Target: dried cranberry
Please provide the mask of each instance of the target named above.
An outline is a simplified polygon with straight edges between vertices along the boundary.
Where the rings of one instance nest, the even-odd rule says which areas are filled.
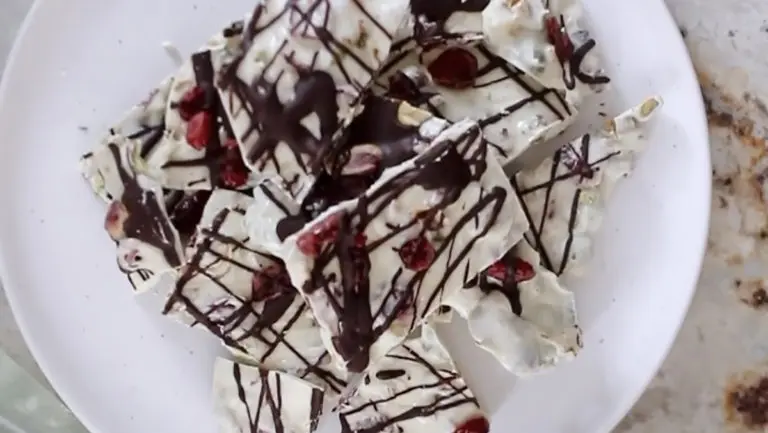
[[[252,290],[253,300],[257,302],[266,300],[274,297],[283,292],[285,288],[290,287],[290,281],[282,266],[278,265],[271,265],[259,271],[254,272],[252,279]]]
[[[495,279],[502,281],[506,278],[507,266],[501,260],[496,262],[487,269],[487,275]]]
[[[477,58],[470,52],[464,49],[456,47],[452,47],[445,50],[434,60],[426,67],[436,84],[452,89],[465,89],[472,86],[477,78],[478,66]]]
[[[213,124],[213,116],[207,112],[200,112],[191,117],[187,127],[186,139],[190,146],[198,150],[204,150],[209,141]]]
[[[554,46],[556,55],[561,64],[567,63],[573,55],[574,51],[574,46],[564,26],[558,17],[554,16],[550,16],[545,19],[545,25],[547,34],[548,42]]]
[[[310,232],[308,232],[300,235],[297,240],[297,246],[300,251],[305,255],[311,257],[315,257],[320,254],[320,249],[322,244],[318,236]]]
[[[199,86],[195,86],[184,93],[177,106],[180,117],[185,121],[189,121],[192,117],[203,109],[205,102],[205,90]]]
[[[514,258],[513,266],[515,282],[519,283],[530,280],[535,277],[535,272],[533,266],[529,263],[519,258]]]
[[[313,226],[312,229],[300,235],[297,241],[297,246],[302,253],[308,256],[315,257],[320,253],[321,248],[324,243],[333,240],[337,237],[339,224],[341,216],[340,214],[332,214]]]
[[[363,233],[357,233],[355,236],[355,246],[359,248],[363,248],[366,246],[367,242],[367,236]]]
[[[506,281],[508,278],[510,269],[515,282],[516,284],[530,280],[535,277],[535,272],[533,266],[529,263],[519,258],[515,257],[511,261],[507,260],[506,261],[502,260],[496,262],[487,269],[487,275],[500,281]]]
[[[400,247],[399,254],[402,261],[406,268],[416,271],[421,271],[427,269],[431,264],[435,256],[435,250],[431,243],[423,236],[408,240]]]
[[[109,206],[105,218],[104,227],[114,241],[123,237],[124,237],[123,224],[128,215],[128,212],[124,205],[118,200],[114,200]]]
[[[487,419],[483,416],[477,416],[479,417],[472,418],[465,421],[455,429],[454,433],[488,433],[490,429],[490,425]]]
[[[248,172],[236,164],[231,163],[223,165],[220,174],[221,183],[226,187],[237,188],[246,185],[249,178]]]

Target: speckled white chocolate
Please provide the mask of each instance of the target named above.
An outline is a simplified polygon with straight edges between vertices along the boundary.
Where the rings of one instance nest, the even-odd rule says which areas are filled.
[[[253,204],[252,198],[242,193],[226,190],[215,190],[207,203],[194,244],[189,251],[190,260],[181,271],[176,293],[171,303],[171,314],[184,322],[206,327],[219,336],[230,349],[263,368],[280,370],[307,380],[336,395],[346,386],[345,375],[341,369],[336,368],[324,347],[319,328],[306,304],[296,290],[289,286],[272,296],[260,296],[252,287],[255,272],[263,272],[269,267],[283,268],[276,258],[263,251],[245,232],[244,211]],[[288,283],[287,274],[283,282]]]
[[[567,34],[577,50],[591,39],[583,23],[583,10],[579,0],[490,0],[489,4],[483,12],[483,28],[486,43],[496,53],[535,78],[546,87],[566,90],[566,100],[578,108],[586,95],[601,91],[606,85],[589,85],[578,79],[569,86],[565,78],[569,73],[570,66],[562,66],[548,37],[545,25],[545,19],[551,16],[563,20]],[[601,60],[595,48],[591,49],[586,55],[580,65],[580,71],[591,76],[603,76],[604,72]]]
[[[645,148],[647,144],[644,125],[662,105],[661,97],[652,97],[608,122],[601,130],[584,136],[559,149],[553,157],[547,159],[535,169],[522,171],[516,175],[515,180],[532,229],[525,236],[542,256],[542,263],[558,275],[569,274],[582,275],[591,254],[592,238],[600,227],[605,206],[616,184],[631,173],[636,158]]]
[[[404,433],[455,432],[467,420],[484,417],[472,393],[455,367],[449,355],[436,338],[431,328],[426,326],[421,328],[421,337],[412,339],[395,348],[374,364],[356,390],[342,403],[339,416],[342,426],[341,433],[364,432],[399,432]]]
[[[522,309],[519,315],[515,313],[502,287],[502,282],[488,275],[487,280],[491,290],[484,290],[478,285],[461,290],[455,298],[449,300],[448,304],[467,320],[470,332],[477,345],[494,355],[505,368],[518,375],[536,373],[563,360],[572,358],[579,351],[581,342],[573,293],[562,287],[556,275],[539,265],[540,257],[524,239],[501,261],[513,267],[516,260],[522,260],[534,269],[534,278],[516,283],[516,289],[511,289],[509,295],[516,296]]]
[[[483,43],[436,45],[424,50],[411,41],[400,50],[400,55],[391,58],[376,81],[375,92],[386,93],[390,90],[390,80],[395,73],[403,72],[422,88],[420,100],[411,102],[450,121],[458,121],[468,118],[477,120],[481,125],[485,136],[502,154],[502,163],[512,160],[531,145],[554,137],[565,129],[574,119],[575,111],[556,91],[546,88],[530,76],[494,54]],[[477,58],[478,70],[482,72],[471,87],[457,90],[434,84],[427,68],[445,50],[459,47]]]
[[[219,420],[219,433],[311,433],[316,429],[318,419],[322,413],[323,401],[323,391],[309,383],[280,372],[260,369],[219,358],[214,365],[213,388],[213,397],[216,414]]]
[[[423,230],[424,220],[419,216],[439,204],[444,194],[437,190],[427,190],[416,183],[391,196],[381,194],[403,179],[413,178],[424,170],[420,156],[384,172],[382,176],[360,199],[348,201],[331,208],[298,233],[286,239],[283,257],[294,285],[302,289],[323,331],[327,347],[335,349],[331,341],[340,334],[340,318],[331,304],[344,305],[340,276],[340,261],[335,253],[324,268],[315,270],[316,261],[296,247],[297,240],[306,233],[310,233],[327,218],[349,212],[353,228],[359,223],[359,215],[354,211],[367,203],[367,209],[382,209],[363,229],[371,265],[368,278],[370,290],[368,299],[359,301],[369,304],[373,319],[373,326],[380,335],[370,347],[370,363],[382,357],[439,307],[443,299],[450,297],[481,270],[496,261],[520,239],[527,228],[527,222],[517,198],[493,153],[482,138],[476,123],[465,121],[451,126],[439,136],[429,150],[443,160],[455,151],[461,164],[467,164],[475,180],[470,181],[455,201],[442,210],[443,221],[438,226]],[[436,251],[435,258],[425,271],[417,272],[407,268],[402,262],[398,250],[422,231]],[[313,271],[322,275],[329,283],[308,293],[304,285],[311,284]],[[395,307],[407,297],[413,300],[393,319]],[[497,206],[498,213],[494,219],[493,206]],[[408,284],[418,282],[409,290]],[[379,197],[369,201],[368,197]]]
[[[299,201],[308,193],[314,179],[309,166],[313,159],[309,154],[293,149],[282,139],[276,139],[273,158],[270,151],[253,163],[249,156],[257,141],[264,136],[264,128],[272,128],[270,135],[277,131],[276,121],[283,121],[294,136],[307,135],[309,141],[324,139],[326,146],[339,138],[341,130],[350,123],[355,114],[361,91],[369,84],[372,74],[382,64],[390,49],[393,35],[407,14],[408,0],[393,0],[384,2],[375,0],[316,0],[301,2],[290,2],[286,0],[263,0],[256,8],[246,27],[246,51],[236,70],[236,83],[219,87],[247,165],[265,177],[274,179]],[[330,102],[316,94],[308,112],[301,112],[297,100],[319,82],[312,78],[302,81],[306,71],[321,71],[331,77],[334,83],[337,107],[334,125],[328,125],[329,130],[321,131],[320,119],[316,110],[321,105],[330,106]],[[253,107],[251,102],[242,100],[236,88],[258,89],[252,92],[255,98],[266,99],[269,93],[270,114],[277,118],[270,120],[271,125],[262,125],[249,114],[255,111],[269,117],[264,107]]]
[[[118,135],[108,136],[94,151],[82,156],[80,163],[81,171],[96,195],[109,203],[123,199],[126,185],[120,173],[122,171],[144,191],[140,200],[156,201],[158,214],[151,216],[155,223],[167,227],[168,237],[163,240],[177,252],[172,264],[159,247],[135,238],[122,235],[115,239],[117,250],[117,261],[119,269],[127,275],[136,292],[140,292],[153,288],[161,276],[183,262],[183,251],[178,233],[170,222],[165,206],[162,188],[151,179],[144,175],[137,168],[142,162],[138,155],[138,143]]]

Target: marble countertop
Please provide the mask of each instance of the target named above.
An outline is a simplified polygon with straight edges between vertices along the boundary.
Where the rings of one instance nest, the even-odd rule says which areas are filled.
[[[717,0],[666,0],[688,45],[706,99],[712,146],[714,183],[711,235],[704,269],[692,307],[668,359],[642,397],[615,431],[623,433],[660,432],[768,432],[768,80],[762,80],[768,70],[768,4],[763,0],[743,0],[736,2]],[[46,382],[19,335],[4,297],[0,291],[0,345],[35,376]],[[3,0],[0,10],[0,68],[17,29],[32,0]]]

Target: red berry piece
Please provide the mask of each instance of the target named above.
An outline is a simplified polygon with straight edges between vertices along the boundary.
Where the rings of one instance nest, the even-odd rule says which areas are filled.
[[[490,429],[490,425],[488,420],[483,416],[479,416],[467,420],[457,427],[454,433],[488,433]]]
[[[545,19],[545,26],[547,34],[548,42],[554,46],[556,55],[561,64],[567,63],[573,55],[574,51],[574,46],[564,26],[558,17],[554,16],[550,16]]]
[[[402,245],[399,251],[399,254],[402,261],[406,268],[416,271],[421,271],[427,269],[431,264],[435,256],[435,249],[425,237],[422,236],[409,240]]]
[[[213,124],[213,117],[210,113],[204,112],[200,112],[191,117],[187,127],[186,139],[190,146],[198,150],[204,150],[209,141]]]
[[[234,138],[228,138],[223,142],[223,147],[229,150],[236,150],[239,148],[237,140]]]
[[[363,248],[366,246],[367,242],[367,236],[363,233],[357,233],[355,236],[355,246],[359,248]]]
[[[186,91],[178,103],[177,107],[180,116],[183,120],[188,121],[196,114],[202,110],[205,102],[205,91],[202,87],[196,86]]]
[[[276,265],[271,265],[259,271],[254,272],[252,279],[252,286],[253,300],[257,302],[273,298],[291,287],[289,279],[282,266]]]
[[[496,262],[487,269],[487,275],[491,277],[500,281],[504,281],[506,277],[507,270],[507,266],[501,260]]]
[[[464,49],[456,47],[452,47],[445,50],[434,60],[426,67],[431,75],[434,82],[441,86],[457,90],[469,88],[473,85],[477,77],[478,67],[478,62],[476,57],[470,52]]]
[[[533,266],[529,263],[519,258],[514,258],[513,265],[514,274],[515,282],[518,283],[530,280],[535,277],[535,272]]]
[[[338,214],[332,214],[316,224],[309,230],[298,237],[297,242],[297,246],[302,253],[311,257],[315,257],[320,254],[323,245],[328,242],[335,240],[338,234],[338,227],[341,216]]]
[[[124,205],[119,200],[115,200],[109,205],[105,219],[104,226],[110,237],[114,240],[118,240],[125,237],[123,226],[125,221],[128,217],[128,211]]]
[[[519,258],[516,257],[511,260],[501,260],[496,262],[487,269],[487,275],[495,279],[503,282],[507,280],[510,276],[514,277],[514,282],[519,283],[531,280],[535,275],[535,270],[531,264]],[[509,274],[511,270],[512,275]]]
[[[234,188],[238,188],[247,184],[249,177],[247,170],[237,164],[229,163],[223,165],[220,174],[221,182],[225,187]]]

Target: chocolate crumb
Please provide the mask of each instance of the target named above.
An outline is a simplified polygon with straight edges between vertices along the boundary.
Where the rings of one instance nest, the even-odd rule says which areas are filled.
[[[683,38],[686,38],[688,35],[688,31],[685,27],[681,26],[679,28],[680,33]]]
[[[742,285],[742,281],[739,279],[735,279],[737,280],[734,280],[735,287],[738,288]]]
[[[604,118],[607,117],[607,113],[601,111],[599,112],[598,113],[599,116]]]
[[[736,32],[733,30],[729,30],[728,32],[728,36],[730,37],[734,37]]]
[[[768,377],[762,377],[752,385],[740,384],[736,384],[727,391],[725,402],[728,421],[737,422],[750,429],[759,430],[768,426]]]
[[[757,308],[768,305],[768,293],[763,287],[753,292],[752,299],[752,305]]]
[[[79,127],[78,125],[78,130],[80,130],[82,132],[88,132],[89,130],[90,129],[86,126],[80,125]]]

